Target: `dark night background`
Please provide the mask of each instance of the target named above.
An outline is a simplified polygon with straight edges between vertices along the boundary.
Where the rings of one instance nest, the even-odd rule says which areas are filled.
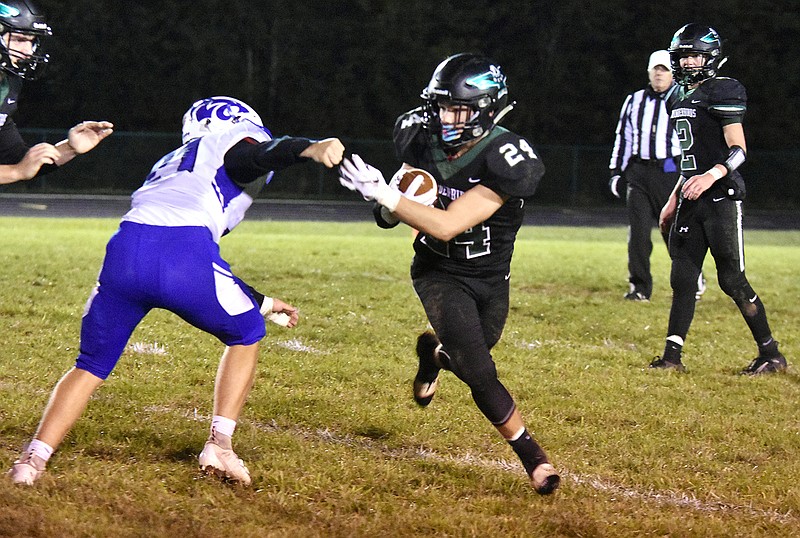
[[[764,186],[759,199],[776,198],[800,203],[795,182],[799,162],[797,112],[800,101],[800,2],[717,0],[713,3],[565,0],[559,2],[427,1],[269,1],[115,2],[38,0],[55,32],[46,44],[52,60],[41,81],[26,83],[16,121],[21,127],[65,129],[84,119],[109,119],[119,132],[83,160],[109,160],[120,147],[123,132],[168,132],[161,145],[176,146],[182,112],[197,98],[218,94],[239,97],[256,108],[275,135],[338,136],[365,154],[391,171],[390,137],[395,117],[415,105],[435,66],[447,55],[463,51],[484,52],[502,65],[508,77],[511,96],[519,104],[503,124],[529,138],[543,153],[554,193],[579,176],[581,182],[601,185],[607,178],[607,163],[618,113],[626,94],[645,86],[648,53],[668,46],[672,34],[686,22],[702,22],[718,29],[728,61],[720,73],[743,81],[750,97],[744,124],[751,156],[745,176]],[[151,149],[130,157],[144,172],[164,151]]]

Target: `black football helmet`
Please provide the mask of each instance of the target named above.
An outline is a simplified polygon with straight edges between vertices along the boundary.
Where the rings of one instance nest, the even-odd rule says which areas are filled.
[[[718,70],[726,60],[722,55],[722,46],[719,34],[711,27],[695,23],[688,23],[674,34],[669,48],[670,58],[675,79],[682,85],[689,86],[717,76]],[[681,68],[680,63],[680,58],[687,54],[702,54],[705,58],[705,63],[702,67],[692,68]]]
[[[508,104],[508,91],[506,77],[503,73],[500,66],[484,56],[470,53],[461,53],[449,57],[442,61],[435,70],[427,87],[422,91],[421,96],[424,102],[424,122],[427,128],[438,135],[445,149],[454,149],[489,132],[513,106]],[[471,108],[473,112],[470,118],[455,125],[442,125],[438,111],[440,106],[465,105]]]
[[[49,61],[49,55],[40,52],[40,37],[52,35],[52,31],[41,11],[28,0],[0,0],[0,69],[25,79],[33,79],[41,72],[43,65]],[[33,36],[32,51],[30,56],[9,49],[8,44],[9,38],[11,33]]]

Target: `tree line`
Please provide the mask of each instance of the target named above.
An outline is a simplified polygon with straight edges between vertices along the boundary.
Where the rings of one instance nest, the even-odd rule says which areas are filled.
[[[687,22],[703,22],[715,27],[724,38],[724,51],[729,59],[721,74],[741,79],[749,93],[749,107],[745,125],[750,147],[781,150],[797,148],[798,129],[792,113],[799,103],[800,56],[795,45],[800,35],[800,9],[794,2],[718,0],[711,7],[670,0],[655,3],[622,0],[496,1],[349,0],[334,2],[281,0],[249,1],[114,2],[38,0],[55,33],[45,44],[52,60],[41,80],[26,83],[17,118],[21,127],[66,127],[87,118],[112,120],[120,131],[177,131],[183,111],[197,98],[219,94],[236,96],[256,107],[273,133],[388,140],[396,116],[419,103],[419,94],[437,63],[450,54],[463,51],[484,52],[502,65],[509,79],[510,94],[518,106],[504,123],[540,144],[610,145],[619,109],[626,94],[647,84],[646,63],[651,51],[667,47],[674,31]]]

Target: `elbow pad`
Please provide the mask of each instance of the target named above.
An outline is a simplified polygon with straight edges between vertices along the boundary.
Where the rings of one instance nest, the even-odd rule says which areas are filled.
[[[730,148],[729,154],[726,160],[723,165],[726,169],[728,174],[735,170],[745,162],[746,158],[746,154],[744,150],[739,145],[735,145]]]

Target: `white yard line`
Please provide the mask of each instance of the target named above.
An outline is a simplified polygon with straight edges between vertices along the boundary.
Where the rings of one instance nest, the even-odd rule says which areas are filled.
[[[601,477],[570,472],[559,468],[563,480],[569,481],[578,486],[590,488],[600,491],[612,497],[618,497],[689,509],[700,512],[738,513],[782,523],[800,523],[800,517],[791,513],[784,513],[770,509],[766,510],[744,505],[738,505],[721,501],[705,501],[684,493],[676,491],[639,490],[614,483]],[[473,454],[443,455],[426,448],[390,448],[371,439],[340,434],[330,429],[282,428],[274,421],[265,423],[249,421],[252,426],[263,432],[291,432],[303,438],[378,451],[392,458],[419,459],[523,474],[523,470],[519,462],[500,459],[492,459]],[[149,407],[146,411],[161,413],[176,413],[198,422],[210,422],[211,416],[198,414],[196,409],[182,411],[166,407]]]

